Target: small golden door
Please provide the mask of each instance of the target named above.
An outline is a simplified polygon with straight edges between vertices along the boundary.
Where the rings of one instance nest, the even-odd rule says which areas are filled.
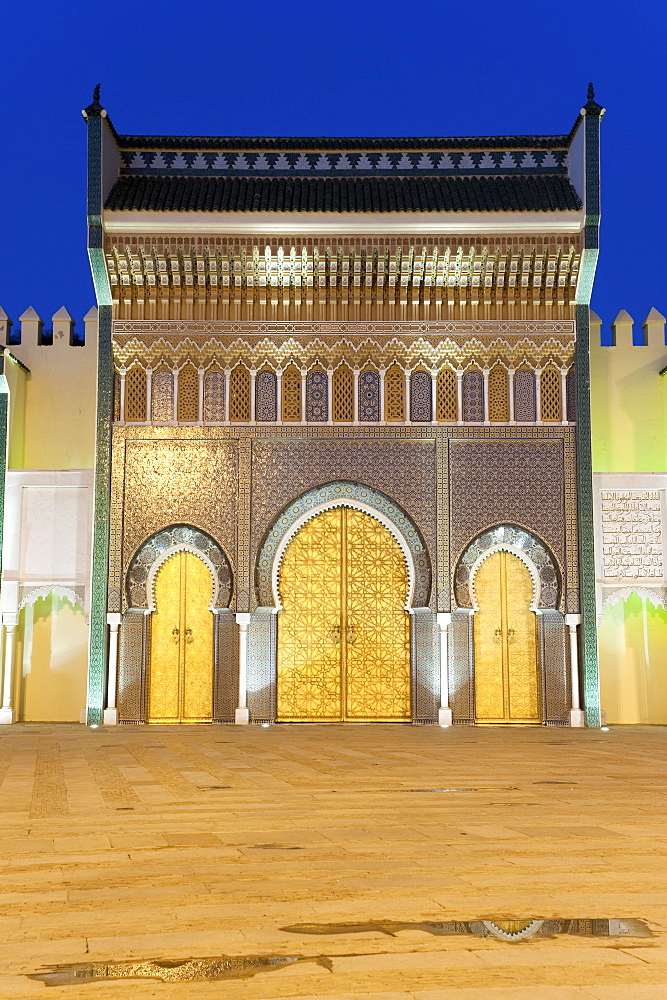
[[[533,590],[531,575],[520,559],[512,553],[501,551],[490,555],[480,566],[474,581],[474,588],[478,609],[474,615],[474,680],[476,721],[486,723],[539,723],[540,717],[537,653],[536,615],[530,608]]]
[[[150,660],[148,670],[148,722],[158,724],[199,723],[212,721],[213,693],[213,616],[210,610],[213,581],[209,570],[203,561],[190,552],[184,551],[172,555],[158,571],[155,581],[155,609],[151,622]]]

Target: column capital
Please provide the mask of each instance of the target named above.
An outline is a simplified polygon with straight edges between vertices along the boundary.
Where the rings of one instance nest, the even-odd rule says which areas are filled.
[[[575,627],[581,623],[581,614],[565,614],[565,623],[571,628]]]
[[[120,627],[122,619],[122,615],[119,613],[107,613],[107,623],[114,631]]]
[[[451,624],[452,618],[452,614],[449,612],[437,612],[436,615],[436,620],[438,625],[441,629],[445,629]]]
[[[237,624],[242,628],[248,628],[250,621],[250,617],[251,617],[249,613],[236,613],[235,618]]]
[[[14,612],[2,612],[2,623],[6,629],[11,630],[17,627],[18,623],[18,611]]]

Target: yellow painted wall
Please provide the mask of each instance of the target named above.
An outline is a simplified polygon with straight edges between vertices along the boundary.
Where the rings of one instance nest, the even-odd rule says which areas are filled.
[[[595,313],[591,313],[590,340],[592,446],[593,472],[662,472],[667,470],[667,377],[658,374],[667,364],[667,348],[664,342],[664,324],[657,322],[645,326],[647,345],[632,345],[632,319],[626,314],[619,314],[615,328],[616,346],[600,346],[601,320]]]
[[[602,622],[598,630],[600,665],[601,705],[606,714],[608,722],[614,724],[667,724],[667,612],[634,593],[630,597],[604,609]]]
[[[93,467],[95,450],[96,380],[96,338],[93,334],[94,324],[86,324],[86,346],[70,346],[68,336],[54,324],[53,345],[38,345],[36,327],[23,334],[21,344],[12,347],[12,352],[31,370],[25,381],[25,442],[22,456],[10,461],[9,468],[54,469],[84,469]]]
[[[24,456],[25,424],[25,407],[26,383],[29,376],[6,352],[4,358],[4,372],[6,376],[9,389],[8,459],[9,468],[23,468]]]
[[[14,698],[18,721],[80,722],[80,713],[86,702],[88,628],[82,607],[52,594],[21,610],[17,638],[16,688]]]

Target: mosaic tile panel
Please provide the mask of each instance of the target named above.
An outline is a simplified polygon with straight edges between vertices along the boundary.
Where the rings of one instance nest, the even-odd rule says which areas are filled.
[[[263,370],[256,375],[255,386],[255,419],[260,422],[271,422],[277,420],[277,380],[276,375],[273,371]]]
[[[126,612],[122,618],[119,634],[118,696],[117,703],[120,723],[138,723],[145,721],[145,693],[147,634],[149,624],[146,615],[141,612]]]
[[[208,372],[204,377],[203,394],[204,413],[202,418],[208,422],[222,422],[225,418],[225,376],[223,372],[216,370]]]
[[[514,373],[514,412],[515,420],[522,422],[536,422],[536,385],[535,374],[531,369],[521,368]]]
[[[247,676],[248,706],[252,722],[274,721],[276,712],[276,688],[275,671],[277,644],[277,630],[276,615],[270,608],[259,608],[252,613],[248,631],[248,653]]]
[[[467,546],[482,532],[500,524],[515,525],[533,533],[544,541],[556,558],[560,575],[564,576],[565,556],[565,471],[562,439],[507,440],[499,437],[494,440],[450,440],[450,502],[452,563],[456,564]]]
[[[573,365],[568,372],[566,378],[566,410],[567,420],[571,422],[576,422],[576,373]]]
[[[374,371],[364,371],[359,374],[358,391],[358,419],[362,422],[377,422],[380,418],[380,374]]]
[[[542,669],[542,708],[543,718],[547,723],[568,722],[571,703],[571,691],[569,657],[569,641],[568,630],[563,615],[556,610],[542,612],[538,617],[538,631],[540,658]]]
[[[238,629],[233,611],[219,611],[215,616],[214,637],[214,686],[213,717],[214,721],[233,722],[238,701],[238,654],[239,650]]]
[[[127,565],[141,544],[157,532],[173,525],[196,525],[212,537],[226,555],[233,570],[236,557],[236,520],[234,515],[238,490],[237,451],[235,442],[180,439],[127,440],[125,449],[123,566]]]
[[[462,382],[462,398],[463,420],[467,422],[483,422],[485,418],[484,399],[484,385],[482,373],[475,371],[469,371],[464,374]]]
[[[454,723],[474,722],[473,667],[473,628],[472,617],[465,609],[452,612],[452,620],[448,630],[448,656],[449,702],[452,711]]]
[[[326,422],[328,418],[328,377],[327,372],[320,370],[315,370],[308,373],[306,377],[306,419],[309,423],[318,422]]]
[[[252,523],[252,560],[254,565],[264,537],[278,517],[289,504],[309,490],[329,483],[353,481],[379,491],[397,503],[413,521],[431,553],[435,553],[435,512],[433,498],[435,451],[433,441],[419,440],[348,438],[329,437],[285,440],[254,440],[253,446]]]
[[[412,711],[413,721],[419,723],[433,723],[437,721],[440,698],[440,637],[435,615],[430,609],[415,608],[411,616],[412,693]]]
[[[432,379],[430,373],[423,371],[417,371],[410,374],[410,420],[414,422],[430,422],[432,418]]]
[[[243,437],[238,442],[238,471],[236,513],[236,541],[237,563],[236,606],[237,612],[247,612],[250,608],[251,585],[250,572],[251,483],[251,438]],[[218,503],[222,511],[226,510],[219,498]]]

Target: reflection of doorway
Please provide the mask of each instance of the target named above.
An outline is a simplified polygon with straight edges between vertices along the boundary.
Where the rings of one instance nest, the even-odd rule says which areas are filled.
[[[400,547],[386,527],[369,515],[352,508],[337,507],[315,516],[298,531],[286,548],[280,570],[279,587],[282,608],[278,621],[277,719],[284,722],[403,721],[410,720],[410,623],[405,607],[408,591],[407,567]]]
[[[155,580],[155,611],[152,616],[149,672],[148,677],[148,722],[165,724],[210,722],[212,718],[213,684],[213,617],[210,609],[213,581],[209,570],[203,561],[189,551],[180,551],[169,557],[158,571]]]
[[[533,591],[532,579],[526,566],[515,554],[498,550],[482,562],[473,581],[477,608],[474,617],[475,718],[479,723],[536,723],[540,721],[536,626],[536,615],[530,608]]]

